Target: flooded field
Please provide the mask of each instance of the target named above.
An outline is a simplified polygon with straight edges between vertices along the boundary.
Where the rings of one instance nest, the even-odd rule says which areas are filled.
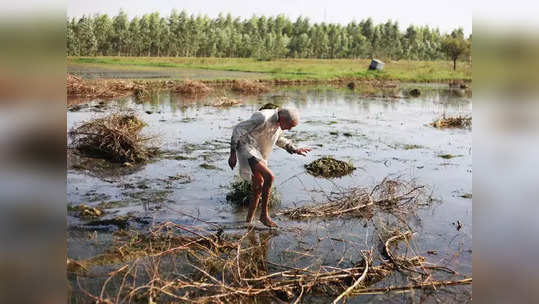
[[[68,130],[84,121],[119,112],[134,113],[147,124],[144,133],[154,135],[161,154],[145,165],[115,164],[78,155],[71,148],[68,152],[67,197],[70,211],[80,204],[104,210],[104,215],[94,218],[79,217],[75,212],[68,212],[67,256],[75,261],[89,259],[110,249],[121,229],[144,233],[150,228],[169,222],[173,224],[226,235],[242,235],[247,230],[244,221],[248,209],[227,202],[226,196],[238,173],[228,168],[229,142],[233,126],[267,103],[296,107],[302,116],[299,125],[284,135],[300,146],[312,147],[313,151],[306,157],[291,155],[275,146],[268,165],[275,175],[275,188],[281,203],[272,207],[271,214],[279,229],[268,230],[258,222],[249,240],[253,246],[261,248],[260,257],[274,272],[281,271],[282,267],[301,268],[311,265],[345,266],[349,267],[361,260],[362,250],[371,251],[376,261],[384,260],[384,242],[397,231],[413,233],[406,244],[399,244],[392,250],[402,256],[423,256],[426,262],[450,268],[452,272],[435,272],[433,280],[455,280],[472,276],[472,134],[470,129],[436,129],[429,124],[443,116],[471,116],[472,106],[470,93],[462,90],[449,89],[447,84],[401,84],[403,93],[418,87],[421,91],[420,97],[410,98],[365,98],[351,90],[332,87],[282,87],[258,96],[242,96],[227,92],[219,92],[203,98],[189,98],[164,92],[144,102],[129,97],[104,103],[97,101],[88,102],[67,113]],[[426,199],[403,213],[394,213],[375,208],[370,215],[359,217],[343,216],[297,220],[278,214],[281,210],[326,202],[331,195],[356,187],[371,189],[385,178],[405,181],[425,187]],[[441,292],[423,291],[396,293],[375,292],[350,298],[347,303],[378,301],[405,303],[412,301],[439,302],[471,302],[471,285],[440,287]],[[107,278],[105,274],[122,266],[124,262],[114,261],[93,266],[80,285],[74,275],[69,276],[73,293],[72,303],[86,303],[89,298],[81,289],[99,295]],[[305,165],[325,155],[352,163],[357,169],[347,176],[329,179],[311,176],[305,171]],[[420,274],[404,275],[401,269],[368,287],[408,286]],[[217,94],[240,100],[241,104],[228,107],[216,107],[211,105]],[[305,303],[325,303],[333,301],[335,296],[306,293],[302,298]],[[113,291],[121,285],[121,274],[118,282],[108,285]],[[180,270],[174,268],[172,277],[182,277]],[[273,300],[258,299],[259,303],[273,303]],[[112,298],[116,297],[115,291],[104,293]],[[296,295],[285,302],[294,302]]]

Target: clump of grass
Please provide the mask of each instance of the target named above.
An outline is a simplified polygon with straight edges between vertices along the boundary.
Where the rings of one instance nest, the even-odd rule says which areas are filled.
[[[472,117],[462,116],[450,117],[446,117],[444,114],[442,117],[438,119],[431,123],[432,126],[436,128],[471,128],[472,122]]]
[[[307,170],[307,172],[314,176],[321,177],[330,178],[337,177],[341,177],[349,174],[356,169],[351,163],[338,160],[331,157],[326,156],[316,160],[304,166]]]
[[[255,82],[247,80],[235,80],[232,86],[232,90],[240,93],[247,94],[255,94],[267,92],[269,91],[269,88],[263,84],[258,82]]]
[[[231,191],[226,195],[226,200],[236,205],[245,206],[249,206],[252,196],[252,188],[251,183],[243,179],[238,178],[230,185]],[[280,203],[280,196],[273,186],[271,193],[270,200],[269,204],[273,206]]]
[[[147,146],[148,141],[154,137],[147,137],[142,135],[141,130],[147,125],[135,116],[130,114],[112,114],[105,117],[85,122],[81,125],[72,129],[69,134],[73,146],[81,153],[88,156],[102,158],[115,162],[122,162],[138,163],[146,161],[156,154],[156,149]]]
[[[188,95],[204,95],[208,94],[214,90],[203,83],[199,81],[186,80],[182,83],[184,84],[179,85],[172,89],[173,92]]]

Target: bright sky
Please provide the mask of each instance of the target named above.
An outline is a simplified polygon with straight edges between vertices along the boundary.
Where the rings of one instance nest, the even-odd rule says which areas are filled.
[[[267,1],[247,0],[186,0],[182,1],[162,0],[91,0],[69,0],[67,13],[68,17],[79,17],[85,14],[106,13],[110,16],[115,15],[122,9],[131,17],[157,11],[166,17],[174,7],[180,11],[184,9],[190,14],[204,14],[215,18],[220,12],[229,13],[234,17],[249,18],[254,14],[259,15],[272,16],[283,14],[294,20],[299,16],[309,17],[312,22],[328,22],[345,24],[354,20],[358,21],[372,16],[375,23],[385,22],[389,19],[399,22],[400,29],[404,30],[409,24],[437,27],[443,32],[447,32],[458,27],[462,27],[466,35],[472,32],[472,8],[469,0],[382,0],[372,1],[350,0],[271,0]]]

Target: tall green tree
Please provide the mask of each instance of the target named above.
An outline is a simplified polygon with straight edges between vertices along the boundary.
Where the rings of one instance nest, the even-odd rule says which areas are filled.
[[[462,29],[458,29],[453,31],[450,35],[448,35],[443,39],[442,44],[442,50],[453,62],[453,70],[456,70],[456,63],[459,58],[465,55],[470,52],[470,46],[468,41],[464,39],[464,35]]]

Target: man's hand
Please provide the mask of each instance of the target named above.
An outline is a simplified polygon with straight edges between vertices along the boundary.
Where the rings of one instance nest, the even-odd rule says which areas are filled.
[[[312,151],[312,149],[310,148],[299,148],[294,151],[295,153],[303,156],[306,156],[308,152]]]
[[[229,165],[232,170],[233,170],[236,165],[237,161],[236,154],[235,152],[231,152],[230,155],[228,162]]]

